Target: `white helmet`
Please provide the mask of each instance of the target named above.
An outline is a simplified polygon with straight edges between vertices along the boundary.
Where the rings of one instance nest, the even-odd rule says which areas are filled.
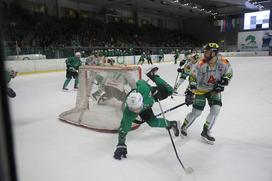
[[[81,53],[80,52],[76,52],[75,55],[76,57],[80,58],[81,57]]]
[[[132,92],[132,94],[131,92],[127,98],[126,102],[129,110],[135,112],[135,113],[139,113],[143,107],[143,98],[141,94],[137,92]]]

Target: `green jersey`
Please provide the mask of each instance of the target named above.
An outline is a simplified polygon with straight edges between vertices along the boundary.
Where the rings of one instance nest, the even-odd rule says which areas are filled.
[[[67,69],[71,68],[71,67],[77,70],[79,69],[79,68],[82,64],[79,58],[75,57],[69,57],[66,59],[66,63]]]
[[[163,56],[164,54],[163,50],[161,50],[163,49],[159,50],[159,55]]]
[[[143,107],[141,111],[140,110],[140,114],[144,112],[145,111],[147,111],[152,107],[156,100],[154,98],[152,94],[152,89],[153,89],[146,81],[142,80],[138,80],[136,83],[136,91],[140,93],[143,97]],[[127,105],[124,110],[119,131],[118,144],[124,144],[126,139],[126,136],[128,132],[131,128],[132,122],[136,119],[139,114],[136,113],[129,110]],[[149,126],[154,127],[165,127],[168,125],[168,121],[162,118],[152,117],[151,116],[148,120],[144,120]],[[172,95],[173,91],[173,88],[158,76],[154,77],[154,81],[157,86],[161,86],[165,87],[166,90],[168,95]]]

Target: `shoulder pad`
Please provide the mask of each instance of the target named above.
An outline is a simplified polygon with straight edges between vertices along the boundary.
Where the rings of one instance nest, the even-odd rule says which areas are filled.
[[[229,64],[229,62],[226,58],[222,56],[221,58],[221,62],[224,64]]]
[[[198,61],[198,65],[201,66],[205,64],[206,62],[207,61],[203,58]]]

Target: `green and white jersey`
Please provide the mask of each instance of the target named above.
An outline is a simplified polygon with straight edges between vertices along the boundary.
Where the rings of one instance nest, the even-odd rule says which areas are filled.
[[[233,75],[233,71],[231,66],[228,60],[224,57],[220,55],[218,55],[214,66],[215,67],[211,68],[204,58],[198,61],[194,66],[193,64],[192,70],[190,74],[189,80],[189,84],[197,87],[197,89],[194,94],[201,95],[202,95],[211,91],[212,91],[216,83],[222,80],[222,78],[227,78],[225,79],[231,80],[231,79]]]

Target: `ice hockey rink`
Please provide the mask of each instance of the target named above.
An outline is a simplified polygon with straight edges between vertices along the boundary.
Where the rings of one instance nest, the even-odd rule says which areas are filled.
[[[191,166],[195,170],[192,174],[186,175],[177,161],[167,130],[158,128],[151,128],[146,124],[128,134],[126,143],[128,147],[128,158],[120,161],[114,159],[113,155],[117,142],[117,134],[100,133],[68,124],[58,120],[58,114],[75,107],[76,91],[62,92],[62,87],[65,76],[65,72],[38,74],[19,76],[12,80],[10,86],[17,92],[17,97],[10,100],[19,180],[24,181],[150,181],[254,181],[272,181],[272,57],[255,57],[233,58],[229,57],[235,75],[229,85],[222,94],[223,100],[223,106],[211,134],[216,138],[215,145],[209,145],[201,141],[200,134],[209,110],[208,105],[202,114],[188,130],[188,137],[184,139],[180,137],[173,138],[182,161],[186,167]],[[177,73],[177,66],[172,63],[155,64],[160,68],[158,74],[173,86]],[[184,102],[183,93],[187,85],[186,81],[179,89],[179,96],[161,101],[164,110]],[[182,121],[192,108],[184,106],[174,111],[167,113],[166,117],[170,120],[177,120]],[[154,106],[154,112],[159,113],[157,102]],[[144,65],[142,69],[146,69],[149,65]],[[72,88],[73,82],[68,85]]]

